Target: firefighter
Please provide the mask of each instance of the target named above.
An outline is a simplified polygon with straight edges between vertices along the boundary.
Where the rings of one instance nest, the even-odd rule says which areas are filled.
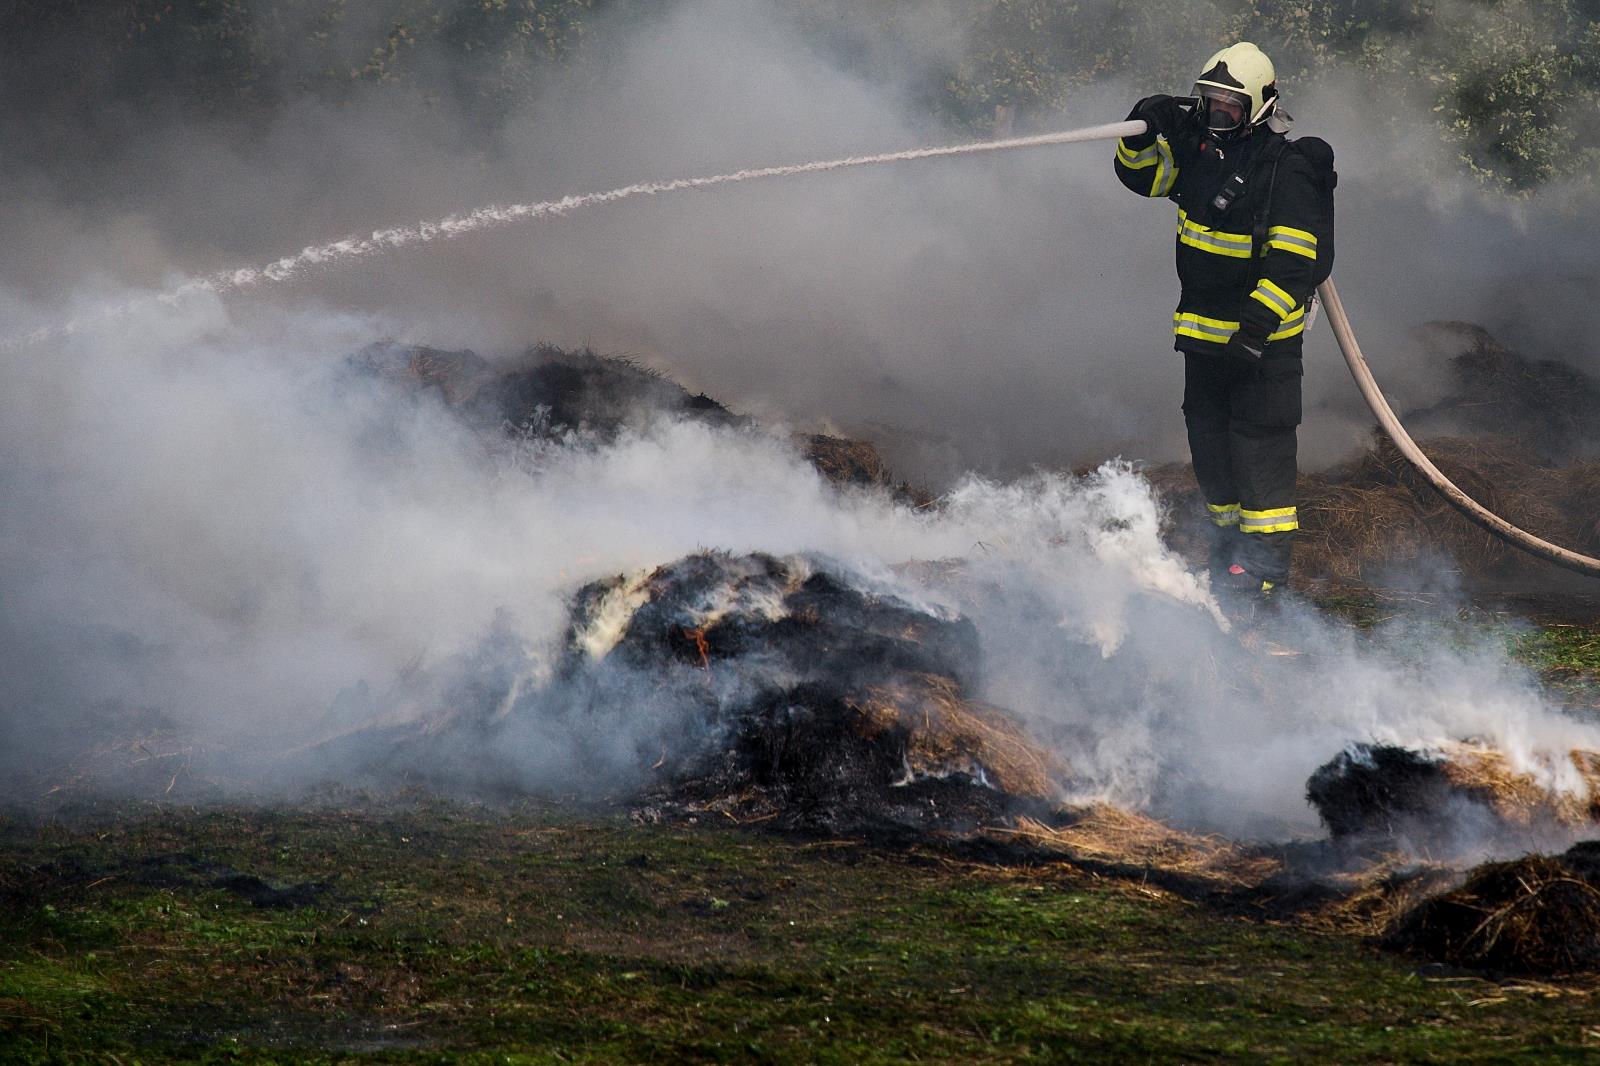
[[[1286,116],[1278,116],[1274,65],[1254,44],[1240,43],[1219,51],[1206,63],[1189,100],[1156,94],[1137,102],[1129,118],[1146,120],[1148,132],[1118,141],[1114,166],[1121,183],[1142,196],[1168,198],[1178,205],[1176,256],[1181,295],[1174,317],[1175,348],[1185,359],[1184,415],[1195,475],[1206,502],[1213,586],[1268,600],[1287,583],[1296,528],[1296,429],[1301,420],[1302,343],[1315,276],[1322,215],[1317,173],[1299,151],[1285,150]]]

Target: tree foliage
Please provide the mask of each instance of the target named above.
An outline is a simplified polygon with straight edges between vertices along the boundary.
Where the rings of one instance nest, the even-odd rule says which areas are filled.
[[[1002,104],[1024,125],[1054,122],[1081,87],[1119,77],[1160,89],[1185,85],[1203,52],[1241,39],[1254,40],[1272,54],[1286,83],[1305,85],[1324,79],[1358,79],[1379,120],[1399,125],[1404,115],[1425,114],[1433,142],[1486,182],[1516,191],[1563,179],[1590,180],[1600,151],[1600,0],[1190,0],[1180,8],[1126,0],[789,0],[772,7],[840,61],[870,77],[911,27],[938,18],[958,43],[919,65],[915,98],[959,126],[986,132]],[[334,97],[358,87],[390,85],[455,96],[488,123],[537,93],[541,70],[582,57],[590,40],[672,8],[679,0],[63,0],[48,4],[11,0],[0,5],[8,31],[0,40],[0,86],[9,109],[31,106],[53,116],[86,118],[106,108],[178,107],[234,116],[272,109],[288,96],[309,93]]]
[[[1190,0],[1176,17],[1174,9],[1130,0],[987,0],[973,5],[973,47],[949,81],[952,109],[970,125],[981,126],[997,103],[1040,116],[1061,109],[1074,91],[1097,80],[1129,75],[1156,88],[1183,85],[1195,76],[1194,64],[1209,49],[1247,38],[1271,53],[1286,84],[1303,84],[1338,77],[1358,79],[1377,119],[1398,124],[1415,113],[1430,114],[1437,141],[1484,181],[1518,191],[1563,178],[1592,181],[1600,119],[1600,0]]]

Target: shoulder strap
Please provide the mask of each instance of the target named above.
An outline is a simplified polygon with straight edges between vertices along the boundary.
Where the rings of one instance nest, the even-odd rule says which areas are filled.
[[[1259,262],[1259,250],[1264,244],[1268,227],[1270,208],[1279,166],[1284,152],[1290,148],[1291,144],[1286,136],[1280,136],[1273,142],[1269,143],[1265,150],[1265,160],[1270,162],[1271,167],[1265,193],[1257,202],[1254,209],[1252,235],[1257,256]]]

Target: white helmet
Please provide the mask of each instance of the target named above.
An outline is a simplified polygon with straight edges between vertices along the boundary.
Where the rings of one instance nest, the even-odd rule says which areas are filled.
[[[1215,135],[1224,136],[1238,133],[1266,121],[1276,110],[1278,96],[1275,81],[1275,70],[1269,58],[1254,43],[1242,42],[1218,51],[1207,62],[1194,87],[1195,95],[1199,96],[1207,128]]]

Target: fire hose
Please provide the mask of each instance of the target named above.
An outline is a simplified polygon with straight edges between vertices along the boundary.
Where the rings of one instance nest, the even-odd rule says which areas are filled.
[[[1407,460],[1418,470],[1447,503],[1471,521],[1510,544],[1554,564],[1587,576],[1600,577],[1600,561],[1548,542],[1512,524],[1481,505],[1446,477],[1418,446],[1394,412],[1373,377],[1345,312],[1336,287],[1330,278],[1319,287],[1318,295],[1325,308],[1336,339],[1358,387],[1380,426]]]
[[[1338,344],[1356,384],[1383,432],[1390,438],[1403,456],[1448,504],[1472,522],[1511,545],[1563,568],[1592,577],[1600,577],[1600,560],[1555,545],[1516,526],[1484,507],[1451,481],[1416,444],[1377,385],[1346,314],[1333,280],[1329,277],[1317,290]],[[1070,138],[1074,140],[1132,136],[1145,133],[1148,127],[1142,119],[1073,132],[1091,136]]]

